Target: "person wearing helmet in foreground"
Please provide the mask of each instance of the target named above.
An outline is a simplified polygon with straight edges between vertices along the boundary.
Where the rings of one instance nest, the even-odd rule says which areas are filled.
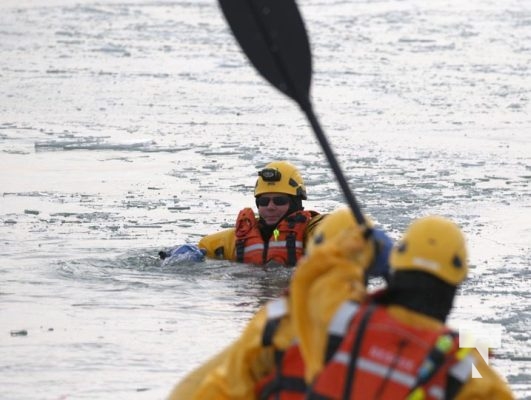
[[[230,260],[249,264],[294,266],[299,258],[304,254],[306,240],[322,215],[314,211],[305,211],[301,201],[307,199],[306,187],[302,178],[296,167],[287,161],[276,161],[268,164],[259,172],[254,190],[255,202],[258,212],[257,216],[252,208],[246,208],[240,211],[233,228],[226,229],[203,237],[198,244],[199,249],[209,258]]]
[[[255,315],[239,338],[229,347],[181,381],[170,394],[170,399],[342,399],[514,399],[513,394],[502,378],[486,363],[475,349],[459,349],[454,332],[445,326],[457,287],[465,279],[468,269],[463,235],[455,224],[441,217],[425,217],[413,222],[400,242],[393,249],[390,259],[393,274],[386,290],[372,295],[366,294],[365,275],[378,259],[375,255],[375,243],[364,227],[354,224],[339,233],[325,229],[332,215],[346,215],[341,211],[332,214],[317,228],[306,258],[300,261],[290,284],[289,295],[269,303]],[[483,378],[472,378],[472,363]]]
[[[292,322],[305,368],[305,381],[311,384],[306,399],[407,399],[412,400],[435,399],[514,399],[513,394],[502,378],[485,362],[476,349],[460,348],[458,335],[445,324],[452,307],[457,288],[465,280],[468,269],[465,239],[459,227],[451,221],[439,216],[428,216],[414,220],[391,252],[390,263],[392,273],[387,289],[360,302],[360,298],[347,293],[342,302],[331,302],[326,298],[336,285],[360,285],[360,278],[368,265],[367,246],[362,232],[359,228],[346,231],[315,249],[310,257],[298,267],[291,282]],[[473,365],[483,378],[472,378]]]
[[[290,312],[291,304],[289,290],[282,296],[269,302],[256,313],[237,340],[203,365],[190,373],[176,385],[170,396],[171,400],[184,399],[206,400],[211,399],[271,399],[283,392],[281,399],[304,399],[306,388],[302,359],[296,345]],[[352,286],[348,277],[343,276],[339,285],[335,285],[327,296],[330,303],[337,304],[351,294],[357,299],[362,300],[365,296],[366,275],[386,277],[389,267],[387,262],[392,243],[390,238],[381,230],[373,228],[371,223],[372,234],[366,249],[368,272],[359,277],[360,285]],[[337,210],[327,215],[316,228],[307,248],[310,255],[316,245],[326,237],[330,237],[346,228],[355,225],[351,212],[347,208]],[[297,265],[306,268],[302,259]],[[286,391],[293,397],[286,397]]]

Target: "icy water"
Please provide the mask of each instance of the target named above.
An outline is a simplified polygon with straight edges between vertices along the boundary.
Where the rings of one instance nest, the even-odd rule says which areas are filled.
[[[251,193],[257,170],[272,159],[288,159],[300,167],[309,190],[306,208],[327,212],[342,204],[342,194],[300,109],[259,78],[240,53],[214,0],[164,1],[3,1],[0,7],[0,256],[0,399],[163,399],[186,373],[234,339],[257,308],[284,288],[291,274],[286,270],[262,270],[216,262],[160,268],[157,251],[179,243],[196,243],[201,236],[230,225],[241,207],[253,204]],[[435,212],[452,218],[464,228],[470,246],[471,276],[461,289],[451,322],[472,321],[502,326],[501,347],[495,349],[494,365],[521,399],[531,399],[531,297],[530,293],[531,235],[531,1],[375,1],[307,0],[299,2],[310,35],[314,57],[313,102],[324,128],[354,192],[364,208],[396,238],[412,218]]]

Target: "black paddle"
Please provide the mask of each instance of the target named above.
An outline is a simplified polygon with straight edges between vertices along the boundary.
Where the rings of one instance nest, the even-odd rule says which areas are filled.
[[[300,13],[294,0],[219,0],[220,5],[226,19],[235,37],[248,58],[257,70],[277,89],[297,102],[307,117],[335,175],[358,224],[365,225],[365,219],[355,198],[349,187],[323,131],[313,110],[310,98],[310,91],[312,72],[312,63],[309,42],[305,27]]]

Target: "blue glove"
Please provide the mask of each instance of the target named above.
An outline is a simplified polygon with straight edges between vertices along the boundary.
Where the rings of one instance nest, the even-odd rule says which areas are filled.
[[[199,262],[204,260],[206,252],[205,250],[199,248],[198,246],[189,244],[182,244],[184,245],[179,245],[173,248],[167,252],[159,252],[160,257],[163,261],[162,266],[169,264],[187,262]]]
[[[372,238],[376,244],[376,248],[375,259],[369,268],[368,272],[370,276],[380,276],[384,278],[388,282],[390,275],[389,257],[393,244],[392,239],[382,230],[375,227],[372,231]]]

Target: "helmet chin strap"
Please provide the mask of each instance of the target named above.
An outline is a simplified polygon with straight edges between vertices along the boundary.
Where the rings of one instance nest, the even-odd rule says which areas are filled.
[[[297,211],[305,210],[302,204],[302,198],[299,196],[290,196],[290,206],[286,214],[287,215]]]
[[[284,218],[289,215],[297,211],[300,211],[304,209],[302,205],[302,198],[298,196],[289,195],[290,199],[289,207],[285,214],[281,217],[275,226]]]

